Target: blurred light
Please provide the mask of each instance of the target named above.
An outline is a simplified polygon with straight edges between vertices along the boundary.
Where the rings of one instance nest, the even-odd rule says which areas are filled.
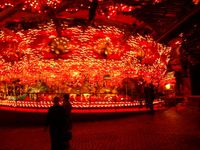
[[[169,83],[170,84],[166,84],[165,87],[166,90],[170,90],[171,88],[171,84]]]

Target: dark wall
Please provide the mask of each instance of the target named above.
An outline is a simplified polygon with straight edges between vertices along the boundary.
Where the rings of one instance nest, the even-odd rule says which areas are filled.
[[[191,79],[192,91],[192,95],[200,95],[200,64],[196,64],[198,65],[191,66]]]

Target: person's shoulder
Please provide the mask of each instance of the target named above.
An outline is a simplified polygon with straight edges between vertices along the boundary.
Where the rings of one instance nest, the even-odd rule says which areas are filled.
[[[62,109],[63,107],[59,105],[57,106],[53,106],[49,107],[49,110]]]
[[[54,111],[56,109],[54,108],[56,107],[52,106],[48,108],[48,113],[50,113]]]
[[[57,109],[63,110],[64,108],[65,107],[60,105],[56,107],[58,108]]]
[[[69,101],[67,104],[68,107],[71,107],[72,105]]]
[[[49,110],[54,109],[55,106],[51,106],[50,105]]]

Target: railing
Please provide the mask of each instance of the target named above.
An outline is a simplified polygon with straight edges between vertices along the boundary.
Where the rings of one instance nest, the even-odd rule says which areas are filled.
[[[72,104],[73,108],[106,108],[127,107],[141,107],[145,106],[145,102],[144,98],[139,98],[137,97],[133,99],[126,95],[108,94],[88,94],[84,93],[86,94],[70,94],[70,103]],[[23,94],[19,96],[5,96],[7,95],[1,93],[0,98],[0,105],[3,106],[19,107],[34,108],[47,108],[53,105],[52,100],[55,96],[60,96],[62,99],[63,93],[29,93],[25,95]],[[164,100],[160,98],[156,98],[156,99],[153,104],[163,104]],[[63,101],[59,102],[62,103],[62,102]]]

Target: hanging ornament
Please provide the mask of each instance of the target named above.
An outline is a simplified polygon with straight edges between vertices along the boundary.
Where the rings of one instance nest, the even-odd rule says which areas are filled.
[[[145,56],[145,52],[143,48],[139,48],[138,50],[134,50],[136,51],[135,54],[136,58],[140,61],[142,61],[143,60]]]
[[[110,56],[111,56],[111,55],[116,53],[110,38],[108,37],[104,38],[100,38],[99,41],[98,39],[96,43],[97,43],[94,47],[94,52],[98,54],[99,56],[99,58],[106,58]]]
[[[68,38],[62,37],[58,37],[54,39],[50,42],[51,52],[57,55],[64,54],[64,53],[68,53],[69,51],[68,46],[69,48],[69,44],[68,44],[70,40]]]

